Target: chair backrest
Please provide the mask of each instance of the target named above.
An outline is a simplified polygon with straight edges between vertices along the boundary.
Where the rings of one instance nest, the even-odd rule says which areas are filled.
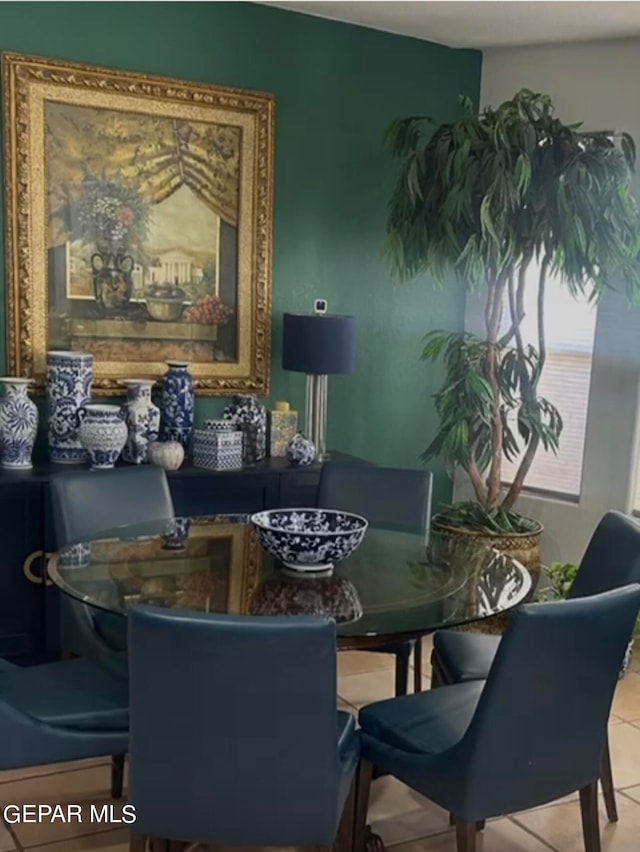
[[[433,477],[429,471],[396,468],[354,463],[328,462],[322,468],[318,494],[318,507],[340,509],[364,516],[372,527],[381,527],[414,533],[427,532],[430,524]]]
[[[617,511],[609,511],[603,517],[593,533],[567,597],[572,598],[592,595],[633,583],[640,583],[640,525],[632,518]]]
[[[173,505],[164,469],[150,464],[138,467],[117,468],[106,471],[76,471],[57,474],[50,479],[50,488],[55,529],[58,547],[88,538],[97,533],[128,524],[174,518]]]
[[[547,802],[584,787],[598,778],[610,709],[622,659],[640,604],[640,585],[632,585],[590,597],[521,606],[514,614],[502,639],[472,722],[458,747],[457,761],[465,762],[466,798],[461,817],[472,819],[513,812]]]
[[[242,616],[181,611],[139,606],[129,613],[130,701],[130,801],[136,806],[136,830],[156,835],[230,845],[311,845],[320,837],[333,837],[337,824],[338,757],[335,624],[329,619],[306,616]]]

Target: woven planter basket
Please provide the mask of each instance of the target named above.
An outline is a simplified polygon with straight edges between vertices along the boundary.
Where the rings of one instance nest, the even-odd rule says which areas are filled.
[[[475,541],[481,548],[491,548],[511,556],[527,568],[532,576],[532,590],[523,603],[532,600],[539,580],[541,571],[540,550],[540,542],[544,527],[535,520],[536,527],[533,531],[520,533],[490,534],[453,527],[441,522],[436,514],[432,520],[431,528],[442,541],[464,541],[467,545]],[[508,612],[459,628],[465,630],[499,635],[505,630],[509,617]]]

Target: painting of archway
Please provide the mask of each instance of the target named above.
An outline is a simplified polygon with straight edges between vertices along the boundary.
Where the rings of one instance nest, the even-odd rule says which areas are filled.
[[[188,361],[199,392],[228,393],[238,389],[265,393],[268,385],[271,228],[273,96],[86,67],[33,58],[3,54],[6,99],[4,127],[10,156],[5,167],[8,217],[12,220],[14,248],[8,260],[10,295],[17,324],[9,354],[18,374],[29,375],[41,384],[47,349],[71,349],[93,353],[96,388],[117,393],[121,377],[162,375],[167,358]],[[19,216],[21,176],[27,185],[25,217]],[[23,113],[23,123],[5,120],[9,111]]]

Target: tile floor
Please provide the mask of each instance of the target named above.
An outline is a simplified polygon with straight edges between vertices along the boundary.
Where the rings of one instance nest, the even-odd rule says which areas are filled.
[[[637,651],[631,671],[619,684],[613,707],[610,732],[613,767],[618,796],[619,824],[610,825],[602,814],[603,852],[628,852],[639,848],[640,826],[640,655]],[[455,852],[455,840],[446,813],[391,778],[381,778],[374,783],[369,815],[374,829],[394,852]],[[91,760],[77,763],[0,773],[0,804],[69,804],[108,804],[109,768],[106,760]],[[577,797],[569,797],[562,802],[489,822],[479,845],[479,852],[583,852]],[[0,825],[0,852],[128,852],[128,829],[85,822],[71,823]],[[393,660],[387,656],[356,652],[339,654],[339,691],[341,707],[355,712],[362,704],[393,695]],[[425,640],[425,689],[428,685],[429,642]]]

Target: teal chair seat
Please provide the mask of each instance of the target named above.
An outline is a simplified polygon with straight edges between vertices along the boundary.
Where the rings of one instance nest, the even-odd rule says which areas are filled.
[[[0,700],[5,702],[21,713],[48,725],[73,730],[83,731],[128,730],[128,687],[126,682],[102,670],[85,660],[74,660],[22,668],[6,663],[0,668]]]
[[[370,736],[404,752],[421,754],[438,753],[452,747],[461,740],[471,721],[484,686],[484,681],[475,681],[451,688],[446,686],[434,691],[393,698],[367,705],[360,713],[359,719],[362,730]]]
[[[0,660],[0,770],[4,770],[125,753],[128,748],[128,689],[125,681],[109,674],[86,660],[67,661],[22,668]]]

